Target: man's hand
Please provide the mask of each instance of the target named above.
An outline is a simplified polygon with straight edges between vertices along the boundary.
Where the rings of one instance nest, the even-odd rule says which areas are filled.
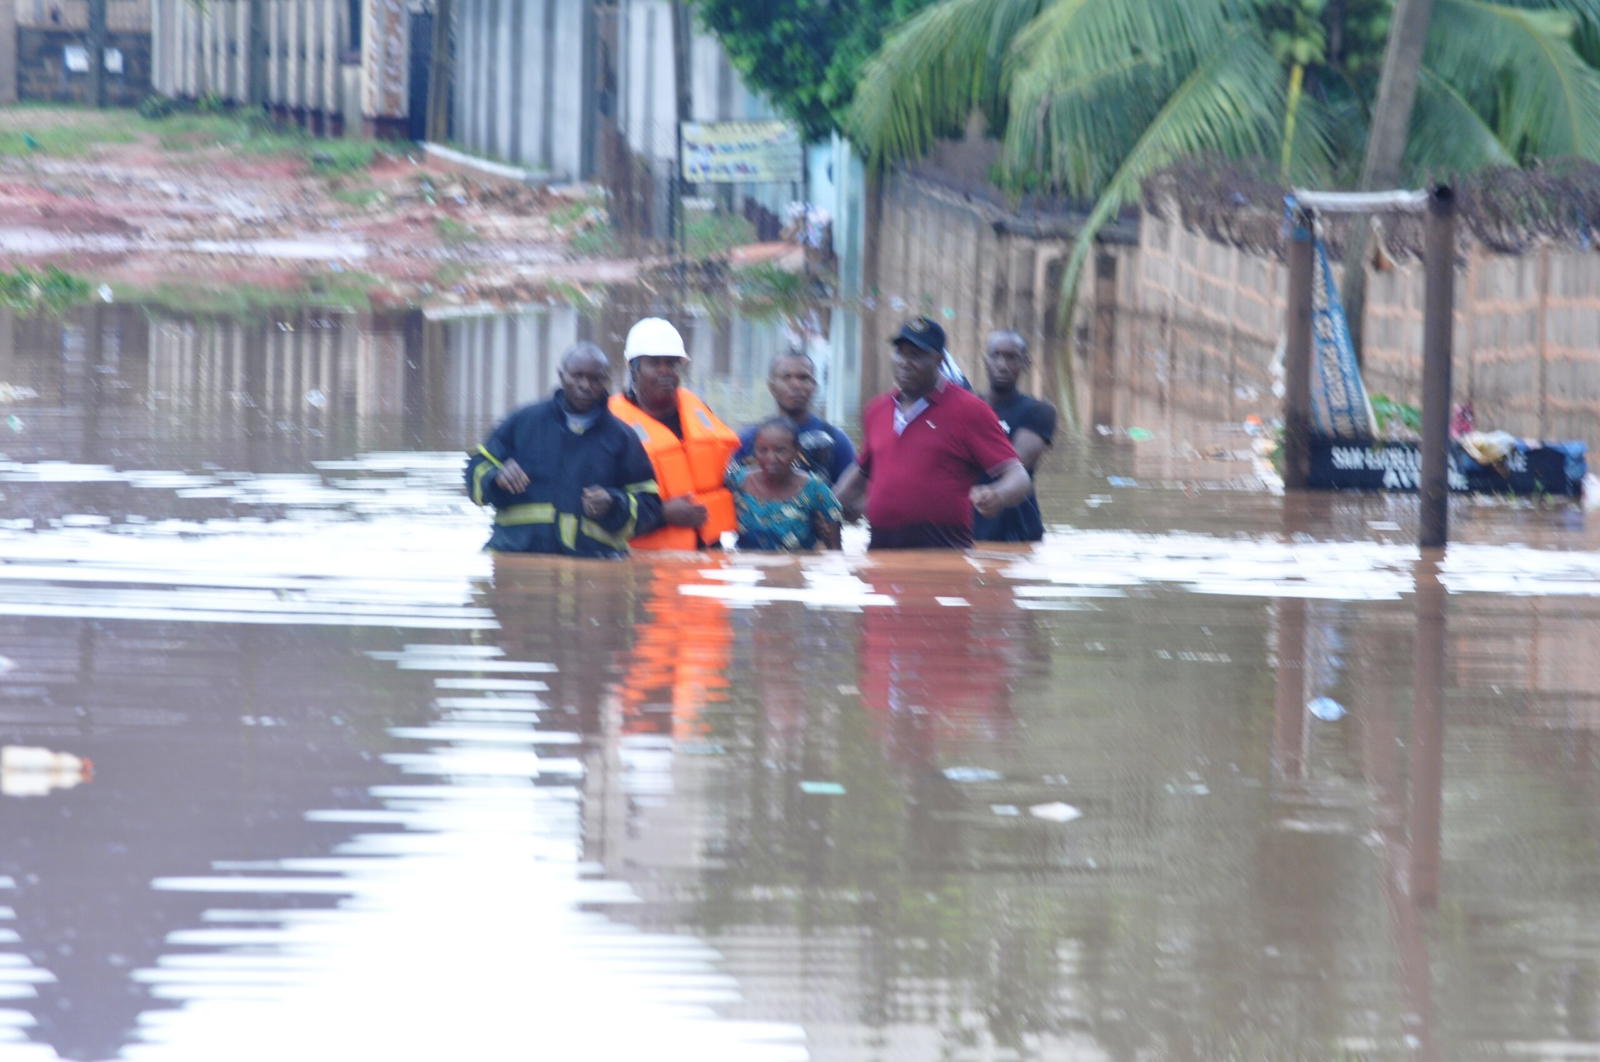
[[[705,524],[709,516],[707,508],[695,501],[691,495],[682,495],[663,502],[662,509],[663,521],[670,526],[697,528]]]
[[[530,483],[529,477],[514,459],[506,459],[500,468],[495,478],[496,485],[509,493],[518,494],[526,490]]]
[[[604,518],[612,511],[616,500],[608,489],[600,486],[589,486],[582,491],[582,505],[584,516],[596,520]]]
[[[845,520],[853,524],[861,518],[867,487],[867,478],[863,473],[859,464],[852,464],[841,477],[834,489],[835,494],[841,504]]]
[[[986,517],[993,517],[1005,508],[1004,500],[1000,493],[989,485],[977,485],[972,488],[969,494],[972,505],[977,512]]]

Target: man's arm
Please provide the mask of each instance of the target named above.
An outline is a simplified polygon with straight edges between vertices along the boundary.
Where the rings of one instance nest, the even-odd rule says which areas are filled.
[[[1030,474],[1035,470],[1040,459],[1049,446],[1047,441],[1031,429],[1019,428],[1011,438],[1020,460],[1024,467]]]
[[[988,475],[995,477],[995,482],[973,486],[969,496],[974,507],[982,516],[991,517],[1003,510],[1018,505],[1025,499],[1032,488],[1032,479],[1020,460],[1012,459],[988,471]]]
[[[856,454],[855,449],[848,435],[842,430],[830,424],[831,433],[834,440],[833,466],[830,470],[831,485],[836,486],[843,482],[844,477],[852,468],[856,467]]]
[[[481,445],[469,452],[465,475],[467,492],[475,504],[499,506],[527,489],[530,478],[511,455],[514,450],[514,423],[521,410],[504,419]]]
[[[654,468],[641,443],[631,431],[626,431],[627,445],[616,470],[622,484],[605,489],[612,503],[609,511],[603,514],[599,522],[608,531],[630,538],[655,530],[662,525],[662,504]]]
[[[858,462],[848,469],[835,487],[834,492],[841,505],[845,519],[853,523],[862,515],[867,485],[867,475]]]
[[[1050,402],[1037,401],[1026,423],[1018,427],[1012,441],[1024,466],[1030,474],[1034,473],[1043,454],[1052,444],[1057,418],[1056,409]]]

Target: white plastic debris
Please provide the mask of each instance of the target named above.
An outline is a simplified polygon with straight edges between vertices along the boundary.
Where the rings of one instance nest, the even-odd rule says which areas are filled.
[[[1329,722],[1337,721],[1347,715],[1346,710],[1339,702],[1327,697],[1317,697],[1308,702],[1306,706],[1308,711],[1317,719]]]
[[[1062,802],[1052,802],[1043,804],[1035,805],[1029,808],[1030,814],[1037,818],[1058,823],[1066,823],[1081,818],[1083,813],[1078,807]]]

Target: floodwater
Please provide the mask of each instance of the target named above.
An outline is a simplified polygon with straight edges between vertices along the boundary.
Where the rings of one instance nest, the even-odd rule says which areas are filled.
[[[483,555],[486,521],[459,493],[460,452],[512,403],[544,392],[561,345],[614,326],[563,310],[504,320],[366,322],[304,313],[262,323],[179,320],[108,306],[61,322],[1,321],[0,742],[88,758],[0,774],[0,1058],[5,1062],[572,1059],[811,1060],[1592,1058],[1600,1055],[1600,558],[1594,519],[1576,508],[1457,504],[1458,546],[1421,558],[1410,499],[1276,495],[1253,479],[1248,436],[1237,426],[1180,421],[1059,446],[1043,484],[1051,536],[1038,548],[867,558],[855,536],[844,555],[576,562]],[[741,416],[754,415],[771,326],[738,322],[710,330],[705,386]]]

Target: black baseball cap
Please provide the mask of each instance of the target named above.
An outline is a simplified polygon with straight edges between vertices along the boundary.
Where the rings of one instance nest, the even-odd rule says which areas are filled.
[[[928,317],[922,316],[905,321],[891,340],[891,344],[903,341],[930,353],[943,355],[947,338],[942,328]]]

